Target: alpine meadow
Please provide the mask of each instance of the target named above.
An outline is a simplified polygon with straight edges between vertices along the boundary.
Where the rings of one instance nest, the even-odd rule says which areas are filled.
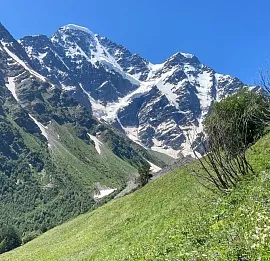
[[[211,0],[180,3],[176,0],[160,1],[115,1],[109,2],[79,0],[75,3],[47,0],[42,4],[38,2],[12,0],[3,4],[0,27],[0,261],[7,261],[93,261],[270,261],[270,77],[269,66],[262,66],[269,55],[270,40],[265,29],[269,27],[268,11],[269,3],[265,2],[263,11],[259,3],[225,1],[217,3]],[[257,76],[251,82],[251,68]],[[106,33],[97,34],[89,29],[92,23],[94,31]]]

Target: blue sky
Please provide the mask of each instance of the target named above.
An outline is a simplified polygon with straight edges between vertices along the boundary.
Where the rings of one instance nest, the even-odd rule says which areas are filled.
[[[133,52],[138,53],[154,63],[160,63],[177,51],[193,53],[204,63],[213,68],[218,72],[234,75],[247,83],[253,84],[256,79],[259,67],[269,65],[270,51],[270,0],[151,0],[33,0],[1,0],[0,21],[12,33],[15,38],[19,38],[25,35],[41,34],[52,35],[60,26],[71,23],[86,26],[95,33],[108,37],[112,40],[125,46]]]

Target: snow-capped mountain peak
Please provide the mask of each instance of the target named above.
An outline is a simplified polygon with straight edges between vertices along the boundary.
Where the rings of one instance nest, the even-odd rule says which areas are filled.
[[[161,64],[153,64],[139,55],[131,53],[127,48],[114,42],[107,38],[95,34],[86,28],[72,24],[61,27],[52,37],[43,40],[39,37],[26,37],[21,40],[21,44],[27,52],[35,66],[36,71],[58,84],[72,96],[86,106],[90,104],[94,115],[100,120],[106,121],[127,134],[130,138],[144,146],[177,157],[191,153],[190,145],[187,136],[192,131],[195,140],[202,130],[202,122],[207,115],[210,107],[213,102],[231,94],[243,86],[243,83],[233,76],[218,74],[212,69],[201,63],[195,55],[187,53],[177,52]]]
[[[73,30],[80,31],[84,32],[88,34],[94,35],[93,32],[88,29],[88,28],[81,26],[73,24],[70,24],[63,26],[59,29],[62,30]]]
[[[200,62],[196,56],[192,54],[187,53],[177,52],[169,58],[166,62],[167,64],[171,64],[175,65],[180,64],[200,64]]]

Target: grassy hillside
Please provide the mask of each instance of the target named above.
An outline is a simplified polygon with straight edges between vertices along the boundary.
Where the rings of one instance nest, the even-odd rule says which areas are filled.
[[[8,226],[15,227],[20,233],[23,239],[27,238],[29,234],[39,234],[76,216],[95,208],[96,203],[93,197],[97,190],[106,187],[114,188],[121,190],[131,178],[138,175],[137,168],[141,165],[148,164],[146,159],[150,160],[161,166],[166,164],[152,155],[148,155],[147,151],[121,135],[109,126],[102,124],[92,117],[91,111],[81,106],[66,94],[56,87],[51,88],[50,84],[28,76],[26,71],[25,79],[20,81],[17,90],[20,97],[19,103],[5,86],[6,82],[3,74],[0,69],[0,180],[0,230]],[[96,149],[94,143],[88,134],[97,135],[100,140],[101,154]],[[5,64],[8,58],[0,52],[0,62]]]
[[[77,137],[72,131],[72,126],[66,125],[59,125],[55,122],[47,129],[50,134],[50,147],[42,140],[37,136],[38,132],[33,135],[26,131],[15,122],[9,114],[6,119],[0,118],[0,136],[7,141],[7,145],[4,143],[0,150],[1,160],[6,163],[0,166],[0,190],[1,194],[0,223],[0,227],[4,227],[7,225],[13,225],[21,232],[23,237],[32,231],[39,233],[60,224],[69,219],[81,213],[84,213],[93,207],[95,203],[92,197],[98,183],[101,186],[109,186],[119,189],[123,188],[132,175],[136,174],[137,170],[111,152],[104,144],[101,149],[102,155],[98,154],[94,146],[91,142],[87,143]]]
[[[137,169],[115,155],[112,151],[107,148],[106,144],[101,143],[100,148],[101,154],[98,153],[90,139],[89,138],[88,144],[83,140],[77,137],[74,133],[72,125],[59,125],[55,123],[54,128],[58,136],[54,139],[52,153],[55,161],[69,172],[73,174],[73,178],[79,182],[83,183],[84,186],[93,189],[94,184],[98,182],[105,186],[113,186],[119,188],[123,187],[130,178],[133,175],[137,173]]]
[[[115,194],[132,182],[138,174],[137,169],[143,165],[148,165],[147,160],[161,167],[167,164],[156,157],[111,127],[98,121],[93,117],[89,99],[82,92],[82,99],[86,99],[85,107],[61,88],[61,86],[53,84],[31,69],[31,63],[26,53],[19,44],[0,23],[0,35],[2,40],[0,45],[0,186],[0,253],[14,247],[7,247],[7,242],[4,231],[18,230],[24,242],[72,218],[95,208],[104,201],[96,203],[93,195],[106,188],[118,189]],[[114,195],[103,200],[106,201]]]
[[[51,230],[25,245],[11,252],[2,255],[0,260],[47,260],[110,260],[231,260],[270,260],[270,182],[269,161],[270,135],[266,135],[249,151],[249,157],[259,175],[244,181],[226,195],[215,194],[201,186],[190,173],[190,169],[197,163],[176,170],[154,181],[135,193],[108,203],[102,207],[90,213],[82,215],[77,218]]]

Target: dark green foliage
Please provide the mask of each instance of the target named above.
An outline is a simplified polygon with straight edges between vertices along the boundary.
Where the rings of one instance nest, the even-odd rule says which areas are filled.
[[[242,89],[240,92],[228,97],[220,102],[216,102],[212,108],[210,116],[208,116],[205,122],[205,130],[208,136],[209,140],[216,140],[217,145],[218,144],[224,143],[224,150],[229,153],[236,154],[240,151],[245,150],[251,144],[258,140],[262,136],[269,121],[270,117],[269,104],[266,98],[262,95],[246,89]]]
[[[7,227],[1,227],[0,225],[0,254],[11,250],[21,245],[22,242],[19,234],[15,229],[15,228],[11,226]]]
[[[84,213],[90,209],[95,203],[88,189],[74,180],[71,174],[64,169],[56,165],[50,155],[47,148],[47,143],[38,128],[23,110],[16,108],[15,113],[0,115],[0,200],[1,204],[0,213],[0,228],[8,224],[15,225],[21,233],[27,235],[38,231],[43,232],[79,214]],[[3,111],[10,113],[11,109],[8,105]],[[29,131],[29,123],[32,123],[34,131]],[[29,144],[26,143],[29,138]],[[30,235],[27,240],[32,237]]]
[[[34,239],[42,233],[46,232],[46,229],[45,229],[41,231],[34,231],[29,233],[22,238],[22,244],[25,244]]]
[[[87,143],[89,143],[89,138],[88,134],[89,130],[85,127],[80,127],[82,126],[78,125],[75,127],[76,135],[76,136]]]
[[[0,97],[0,111],[4,112],[0,116],[0,227],[7,224],[16,226],[24,238],[24,242],[28,241],[37,234],[42,233],[80,214],[88,211],[96,205],[92,195],[93,181],[104,181],[105,185],[108,178],[118,186],[123,186],[127,180],[127,176],[135,173],[128,173],[127,169],[136,172],[128,165],[123,167],[116,164],[112,167],[99,156],[99,161],[95,158],[91,158],[91,153],[96,153],[92,145],[93,150],[89,147],[80,147],[76,135],[83,144],[90,144],[88,133],[98,124],[96,120],[92,118],[90,111],[83,108],[75,101],[58,89],[47,89],[41,84],[37,83],[32,85],[21,98],[25,106],[24,110],[11,99],[7,98],[3,104]],[[48,143],[33,120],[29,117],[28,112],[45,125],[54,120],[59,123],[59,134],[67,124],[70,132],[61,133],[61,146],[65,146],[63,151],[59,151],[60,155],[66,153],[74,161],[70,162],[64,160],[60,162],[59,157],[48,148]],[[126,154],[126,159],[132,161],[132,154]],[[72,170],[68,164],[78,163]],[[137,155],[139,162],[143,161],[141,156]],[[81,163],[85,163],[84,167],[80,168]],[[29,97],[36,97],[34,100]],[[88,150],[86,158],[86,149]]]
[[[138,170],[139,175],[138,182],[141,185],[139,186],[143,186],[146,185],[149,181],[151,179],[152,175],[150,172],[150,166],[148,165],[142,165],[144,166],[140,166]]]
[[[246,155],[247,148],[260,138],[264,133],[270,119],[269,103],[265,97],[258,93],[243,88],[239,93],[233,95],[220,102],[214,104],[210,116],[208,116],[205,122],[205,129],[206,135],[202,138],[201,143],[204,148],[205,152],[211,151],[201,160],[194,152],[201,164],[205,174],[196,173],[211,182],[220,190],[226,190],[236,185],[241,179],[241,177],[254,172],[252,167],[248,161]]]
[[[16,86],[21,106],[16,101],[5,86],[4,77],[0,69],[0,201],[1,205],[0,212],[0,227],[6,225],[12,225],[16,226],[26,242],[38,235],[80,214],[88,211],[95,207],[92,193],[96,182],[119,188],[123,188],[130,177],[136,174],[136,170],[127,163],[137,167],[147,163],[143,155],[133,148],[130,140],[119,135],[108,126],[103,125],[93,118],[91,110],[85,108],[56,86],[52,86],[48,83],[35,80],[26,71],[23,81],[18,82]],[[104,151],[103,155],[98,155],[87,133],[96,134],[95,130],[101,132],[100,138],[104,144]],[[47,127],[52,146],[48,148],[48,142],[29,114],[42,124]],[[108,149],[112,149],[113,153]]]
[[[102,139],[114,153],[115,154],[122,159],[128,161],[132,166],[137,167],[147,163],[142,157],[139,153],[130,146],[132,142],[128,140],[123,137],[118,135],[110,128],[108,128],[100,126],[97,130],[98,131],[103,130],[102,135]]]

